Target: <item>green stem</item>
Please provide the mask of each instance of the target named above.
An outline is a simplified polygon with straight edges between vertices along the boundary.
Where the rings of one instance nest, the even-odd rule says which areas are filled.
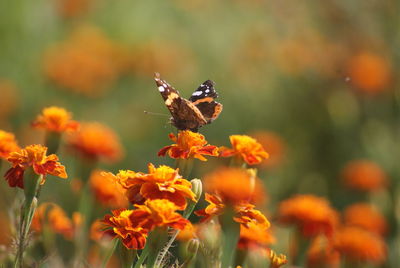
[[[146,245],[144,249],[142,251],[137,262],[135,263],[134,268],[140,268],[141,266],[144,262],[148,255],[150,250],[150,245],[149,247],[147,243],[146,244]],[[149,239],[148,240],[149,242]]]
[[[113,242],[113,244],[110,248],[106,253],[104,258],[102,262],[102,266],[100,267],[104,268],[106,267],[111,257],[114,253],[118,245],[120,240],[119,239],[115,239]]]
[[[54,154],[58,151],[61,139],[61,134],[57,132],[49,131],[46,132],[45,145],[48,149],[47,153],[50,154]]]
[[[230,268],[235,258],[235,254],[240,233],[240,224],[234,221],[233,218],[235,214],[233,208],[227,208],[226,211],[222,217],[222,221],[221,221],[223,233],[224,233],[223,239],[222,252],[222,259],[221,264],[222,262],[221,268]]]
[[[126,268],[131,268],[134,262],[136,255],[136,250],[129,249],[124,246],[123,244],[119,244],[120,246],[120,251],[121,267]]]
[[[146,264],[146,268],[161,267],[161,260],[157,261],[158,257],[158,254],[166,242],[168,235],[167,228],[155,228],[151,233],[146,245],[150,247],[150,249]]]
[[[193,158],[188,158],[190,159],[177,159],[176,164],[176,168],[179,168],[179,174],[184,178],[188,180],[193,167]]]

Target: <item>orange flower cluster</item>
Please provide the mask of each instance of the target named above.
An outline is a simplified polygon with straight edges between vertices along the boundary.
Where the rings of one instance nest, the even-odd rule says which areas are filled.
[[[38,128],[42,128],[48,131],[61,133],[67,131],[74,131],[78,129],[79,125],[78,121],[71,120],[72,114],[63,108],[53,106],[42,109],[42,114],[40,114],[32,124],[33,127]]]
[[[284,224],[292,224],[296,225],[305,237],[311,237],[322,233],[330,236],[339,222],[338,213],[331,207],[326,199],[310,195],[297,195],[280,203],[278,214],[279,214],[279,221]]]
[[[176,143],[169,146],[164,147],[158,152],[158,156],[164,156],[168,153],[171,158],[177,159],[181,159],[196,158],[202,161],[208,161],[203,155],[214,156],[218,156],[218,149],[216,146],[208,145],[206,140],[204,136],[199,133],[195,133],[189,130],[179,131],[177,138],[172,132],[169,137],[172,141]]]
[[[58,162],[58,157],[54,154],[47,156],[47,147],[40,145],[30,145],[16,152],[11,152],[7,160],[12,164],[12,168],[11,168],[6,172],[5,177],[11,187],[17,187],[24,188],[24,182],[23,178],[25,170],[29,167],[32,167],[34,172],[39,175],[43,175],[42,182],[43,184],[45,181],[45,176],[48,174],[62,178],[67,178],[65,167]]]
[[[115,177],[101,170],[94,170],[91,175],[89,181],[91,189],[97,201],[102,205],[106,207],[115,208],[128,207],[128,200],[125,195],[126,191],[119,183],[115,178]]]
[[[47,77],[61,87],[88,96],[96,96],[100,95],[117,79],[121,72],[123,67],[121,49],[114,42],[110,40],[97,28],[88,26],[83,26],[72,33],[68,40],[56,45],[48,51],[45,57],[45,73]]]
[[[195,201],[196,195],[191,191],[192,186],[190,182],[180,176],[177,170],[164,165],[160,166],[157,168],[152,164],[148,164],[148,173],[128,171],[121,171],[116,175],[109,173],[110,176],[115,176],[115,178],[122,186],[126,191],[126,195],[132,204],[143,204],[145,200],[164,199],[168,200],[175,204],[180,209],[185,209],[187,204],[187,198]]]
[[[380,166],[375,163],[371,161],[365,160],[356,160],[347,164],[344,168],[342,172],[343,181],[348,188],[357,190],[370,192],[379,190],[386,187],[388,183],[387,176]]]
[[[114,237],[120,237],[127,248],[132,249],[142,249],[145,244],[148,232],[149,232],[158,227],[162,228],[169,227],[181,230],[190,225],[189,221],[175,211],[180,209],[173,203],[165,199],[157,199],[153,200],[146,200],[144,205],[135,205],[136,209],[134,210],[126,210],[122,209],[112,211],[113,215],[106,215],[103,221],[103,223],[113,228],[107,230],[106,233]]]
[[[268,153],[264,150],[263,146],[253,138],[245,135],[233,135],[229,137],[233,148],[231,149],[224,147],[220,147],[220,156],[225,157],[230,157],[232,156],[241,157],[247,164],[252,165],[260,164],[263,160],[269,157]]]
[[[47,225],[53,232],[58,233],[62,235],[67,239],[72,239],[74,235],[76,227],[80,224],[80,218],[78,214],[73,214],[73,220],[67,217],[67,216],[63,209],[57,205],[52,203],[44,203],[39,206],[34,215],[32,222],[31,228],[36,232],[42,232]]]
[[[101,159],[110,162],[118,161],[122,156],[123,152],[122,147],[117,136],[113,130],[102,124],[95,122],[88,123],[82,123],[79,130],[69,135],[67,141],[70,147],[74,149],[85,157],[87,158],[96,160]]]
[[[19,151],[20,149],[15,138],[14,134],[1,130],[0,131],[0,158],[5,159],[7,159],[10,153],[15,151]]]
[[[356,203],[346,208],[344,212],[344,223],[348,226],[356,226],[367,230],[373,233],[380,235],[384,235],[387,231],[388,227],[387,228],[387,223],[383,215],[378,211],[376,207],[365,203]]]

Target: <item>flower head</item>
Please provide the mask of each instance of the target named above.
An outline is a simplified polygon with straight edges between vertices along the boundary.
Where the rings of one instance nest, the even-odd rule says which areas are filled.
[[[202,161],[207,161],[204,155],[214,156],[218,156],[218,149],[216,146],[208,145],[203,135],[199,133],[195,133],[189,130],[179,131],[177,138],[172,132],[169,137],[172,141],[176,143],[169,146],[164,147],[158,152],[158,156],[164,156],[168,153],[171,158],[177,159],[181,159],[196,158]]]
[[[253,138],[249,136],[245,135],[230,135],[230,141],[232,145],[233,149],[226,148],[224,147],[220,148],[220,156],[225,157],[238,156],[242,157],[245,162],[250,165],[254,165],[259,164],[265,159],[269,157],[268,153],[264,150],[263,146]]]
[[[127,191],[126,194],[129,200],[133,204],[142,204],[146,199],[150,200],[159,199],[166,199],[174,203],[180,209],[185,209],[187,204],[187,198],[195,201],[196,195],[191,191],[192,186],[191,183],[178,174],[179,171],[167,166],[162,165],[157,168],[152,164],[148,164],[148,173],[135,172],[131,171],[120,171],[116,176],[116,178]]]
[[[252,203],[257,203],[262,201],[265,197],[261,183],[252,170],[247,171],[239,168],[221,168],[205,176],[204,181],[205,188],[207,192],[217,194],[222,199],[223,203],[228,204]]]
[[[387,186],[388,182],[387,180],[387,176],[380,166],[375,163],[371,161],[365,160],[356,160],[347,164],[342,171],[342,175],[345,185],[349,188],[357,190],[362,191],[370,192],[379,190]]]
[[[5,177],[11,187],[18,187],[23,188],[24,186],[23,176],[25,171],[28,167],[32,167],[34,172],[39,175],[43,175],[42,183],[46,182],[45,181],[45,176],[48,174],[62,178],[67,178],[65,167],[58,162],[58,157],[54,154],[46,156],[47,148],[41,145],[30,145],[19,151],[10,153],[10,154],[7,160],[12,164],[12,168],[11,168],[6,172]]]
[[[122,147],[117,136],[113,130],[102,124],[94,122],[89,123],[83,123],[80,128],[80,130],[70,134],[68,138],[68,144],[74,149],[79,152],[86,157],[90,159],[103,159],[106,161],[113,162],[119,160],[123,154]]]
[[[308,237],[316,235],[320,233],[331,235],[334,229],[338,224],[338,216],[336,211],[329,205],[328,201],[322,198],[311,195],[297,195],[280,203],[278,214],[279,213],[279,221],[284,224],[296,224],[304,236]]]
[[[320,267],[335,268],[340,268],[340,255],[338,251],[333,248],[332,242],[323,235],[318,235],[313,239],[309,248],[307,252],[307,267],[311,267],[316,268]]]
[[[387,254],[387,246],[382,238],[368,231],[355,227],[344,227],[335,233],[334,240],[334,248],[338,250],[345,258],[351,261],[358,262],[362,262],[378,264],[382,264],[386,260]]]
[[[109,235],[114,238],[119,237],[122,241],[125,246],[129,249],[143,249],[145,245],[147,236],[148,230],[139,225],[132,217],[133,210],[118,209],[112,211],[112,215],[109,214],[105,216],[102,222],[108,229],[105,231],[105,235]]]
[[[74,131],[78,129],[79,125],[78,121],[71,120],[72,114],[63,108],[53,106],[42,109],[42,114],[38,115],[36,119],[32,124],[33,127],[46,129],[47,131],[56,132]]]
[[[128,200],[125,195],[126,191],[116,179],[112,174],[104,172],[100,170],[96,170],[92,172],[89,180],[91,189],[97,201],[102,205],[106,207],[115,208],[128,207]]]
[[[15,138],[14,134],[1,130],[0,131],[0,158],[7,159],[10,153],[15,151],[19,151],[20,149]]]
[[[388,226],[386,220],[382,214],[378,211],[376,207],[366,203],[356,203],[346,208],[344,212],[344,221],[346,225],[351,226],[355,226],[363,228],[371,232],[375,233],[379,235],[383,235],[386,233]]]

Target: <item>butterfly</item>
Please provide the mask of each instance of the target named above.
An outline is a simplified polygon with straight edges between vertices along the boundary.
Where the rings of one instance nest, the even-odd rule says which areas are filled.
[[[222,111],[223,105],[214,100],[219,96],[214,88],[214,82],[210,80],[206,81],[199,86],[197,90],[193,92],[192,96],[188,99],[181,97],[178,91],[174,89],[171,85],[164,80],[162,80],[159,73],[156,73],[154,78],[159,91],[163,98],[166,106],[172,115],[171,122],[178,130],[190,130],[194,132],[197,132],[199,128],[214,121]]]

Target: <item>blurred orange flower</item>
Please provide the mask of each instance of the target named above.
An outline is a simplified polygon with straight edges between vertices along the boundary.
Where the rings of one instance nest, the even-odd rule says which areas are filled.
[[[108,228],[104,233],[114,238],[117,237],[121,238],[124,245],[129,249],[143,249],[145,245],[147,236],[148,230],[139,225],[132,215],[135,210],[118,209],[112,211],[112,215],[107,214],[102,221]]]
[[[214,156],[218,156],[218,149],[216,146],[208,145],[203,135],[199,133],[195,133],[189,130],[185,130],[183,131],[179,131],[177,138],[173,133],[169,134],[169,138],[176,143],[169,146],[164,147],[158,152],[158,156],[164,156],[168,153],[171,158],[177,159],[182,158],[180,159],[196,158],[202,161],[207,161],[204,155]]]
[[[269,254],[270,262],[270,268],[278,268],[284,265],[288,262],[287,259],[287,257],[283,254],[279,254],[279,255],[272,250],[270,250],[270,256]]]
[[[379,235],[383,235],[387,232],[388,226],[385,217],[379,212],[375,206],[365,203],[356,203],[346,208],[344,212],[344,221],[347,226],[355,226],[363,228],[371,232],[375,233]]]
[[[57,205],[52,203],[42,203],[38,208],[35,213],[33,218],[31,227],[34,231],[39,232],[43,231],[44,226],[48,226],[53,232],[58,233],[62,235],[67,239],[72,239],[74,235],[75,229],[75,225],[73,221],[69,218],[67,216],[63,209]]]
[[[332,242],[323,235],[318,235],[313,239],[309,248],[307,252],[307,267],[316,268],[322,267],[331,268],[340,268],[340,256],[339,252],[334,249]]]
[[[348,74],[351,79],[352,83],[361,91],[367,93],[378,93],[386,89],[389,85],[391,79],[392,73],[391,64],[389,60],[383,56],[372,52],[367,51],[363,51],[351,57],[348,63]]]
[[[327,235],[331,235],[339,221],[337,213],[329,204],[327,200],[323,198],[310,195],[297,195],[280,203],[278,213],[279,221],[284,224],[296,224],[304,236],[309,237],[322,233]]]
[[[0,90],[1,94],[0,103],[0,118],[4,118],[8,116],[15,111],[18,105],[18,99],[20,95],[16,86],[12,81],[0,78]]]
[[[237,156],[242,157],[245,162],[250,165],[254,165],[259,164],[265,159],[269,157],[268,153],[264,150],[263,146],[253,138],[246,135],[233,135],[229,137],[233,148],[231,149],[224,147],[220,147],[220,156],[225,157]]]
[[[387,176],[380,166],[372,161],[366,160],[355,160],[348,163],[344,168],[342,172],[342,177],[346,186],[352,189],[363,191],[376,191],[386,187],[388,183]]]
[[[255,138],[263,147],[263,148],[267,148],[269,156],[268,161],[263,161],[261,164],[262,167],[267,167],[274,168],[280,166],[284,161],[286,150],[286,144],[282,138],[278,134],[268,131],[256,131],[251,136]]]
[[[89,122],[85,123],[82,123],[80,129],[74,133],[70,133],[67,140],[70,147],[81,153],[85,157],[96,160],[99,159],[103,159],[104,161],[113,162],[120,160],[123,154],[122,147],[116,134],[113,130],[106,126],[100,123],[94,122]]]
[[[10,153],[15,151],[19,151],[20,149],[15,138],[14,134],[1,130],[0,131],[0,158],[5,159],[7,159]]]
[[[68,18],[77,17],[75,16],[81,15],[85,13],[89,10],[90,6],[90,4],[94,1],[92,0],[58,0],[57,7],[58,11],[63,17]]]
[[[217,194],[225,204],[230,204],[253,203],[261,203],[265,198],[265,194],[261,183],[252,170],[245,170],[238,168],[221,168],[205,176],[204,181],[205,188],[207,192]]]
[[[45,56],[44,68],[45,74],[48,78],[59,86],[68,90],[88,96],[93,97],[100,95],[117,79],[121,72],[122,67],[122,49],[102,33],[100,29],[90,26],[84,25],[74,31],[67,40],[50,48]]]
[[[196,195],[191,191],[192,186],[191,183],[178,174],[178,169],[176,170],[168,166],[162,165],[157,168],[151,163],[148,166],[148,174],[140,172],[137,173],[132,171],[120,171],[115,177],[123,187],[127,190],[126,194],[129,200],[133,204],[143,204],[146,199],[166,199],[172,202],[180,209],[185,209],[187,204],[187,198],[195,201]]]
[[[67,178],[65,167],[58,162],[58,157],[54,154],[46,156],[47,151],[47,147],[40,145],[30,145],[19,151],[10,153],[10,154],[7,160],[12,164],[12,168],[11,168],[6,172],[5,177],[11,187],[16,187],[24,188],[24,183],[23,178],[24,172],[28,167],[32,167],[34,172],[39,175],[43,175],[42,182],[42,185],[45,181],[45,176],[48,174],[62,178]]]
[[[247,249],[251,250],[260,248],[264,248],[271,244],[275,242],[275,239],[267,227],[263,224],[258,223],[253,221],[250,221],[247,226],[240,224],[240,236],[238,244],[238,249]]]
[[[109,173],[104,172],[100,170],[94,170],[91,174],[89,181],[91,189],[97,201],[102,205],[106,207],[113,208],[120,208],[128,206],[128,200],[125,195],[126,191],[116,179],[115,177]]]
[[[387,247],[383,239],[377,235],[357,227],[344,227],[335,233],[334,240],[334,246],[347,260],[357,262],[364,262],[368,263],[381,264],[385,262],[387,255]]]
[[[178,234],[176,238],[177,240],[186,242],[192,239],[197,237],[196,230],[197,232],[197,226],[195,225],[189,224],[191,225],[186,225]]]
[[[36,119],[32,124],[33,127],[38,128],[42,128],[48,131],[57,132],[74,131],[78,129],[79,125],[78,121],[71,120],[72,114],[63,108],[53,106],[42,109],[42,114],[38,115]]]

